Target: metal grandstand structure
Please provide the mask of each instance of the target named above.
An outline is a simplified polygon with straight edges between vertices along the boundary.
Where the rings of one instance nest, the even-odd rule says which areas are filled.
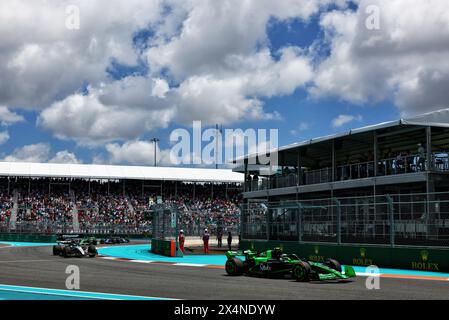
[[[437,111],[411,118],[374,125],[339,134],[298,143],[270,151],[278,153],[278,163],[262,171],[255,154],[236,160],[242,165],[236,170],[245,174],[244,197],[245,203],[242,209],[242,239],[274,240],[294,242],[372,244],[394,246],[402,245],[419,246],[449,246],[449,108]]]
[[[149,223],[145,226],[134,224],[97,223],[93,226],[85,225],[77,220],[78,214],[88,210],[98,211],[99,207],[74,206],[76,189],[82,194],[90,195],[95,192],[94,187],[102,183],[102,189],[106,196],[113,196],[117,195],[127,197],[127,192],[132,189],[136,192],[135,196],[140,198],[148,203],[147,193],[155,194],[164,197],[181,195],[180,187],[188,185],[194,199],[196,190],[203,186],[208,186],[212,198],[214,194],[214,188],[226,186],[226,198],[229,192],[239,190],[243,181],[243,174],[223,169],[207,169],[185,168],[119,166],[33,163],[0,162],[0,180],[1,192],[11,197],[11,215],[5,220],[0,222],[0,232],[11,233],[37,233],[41,234],[70,233],[134,235],[150,234],[151,230]],[[25,203],[20,204],[18,190],[21,190],[21,196],[32,195],[33,191],[39,191],[44,195],[50,197],[56,192],[63,193],[72,204],[70,211],[72,220],[66,219],[66,215],[59,221],[20,221],[20,217],[28,214],[32,209],[32,205]],[[132,210],[149,210],[133,208]],[[111,186],[115,188],[114,193]],[[82,186],[80,191],[80,182]]]

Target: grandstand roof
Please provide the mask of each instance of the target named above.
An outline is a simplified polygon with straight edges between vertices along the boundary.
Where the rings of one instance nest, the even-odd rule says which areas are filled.
[[[216,182],[239,183],[244,182],[243,174],[223,169],[204,169],[173,167],[150,167],[128,166],[96,165],[64,164],[39,163],[0,162],[0,176],[7,177],[35,177],[58,178],[108,179],[113,180],[119,179],[140,180],[175,181],[194,182]]]
[[[306,146],[318,143],[343,137],[362,133],[375,131],[377,130],[400,126],[421,126],[425,127],[429,126],[434,127],[449,128],[449,108],[448,108],[408,118],[404,118],[397,120],[385,122],[373,125],[371,125],[341,133],[316,138],[291,144],[275,149],[269,150],[272,152],[279,152]],[[257,153],[252,153],[236,159],[234,162],[241,163],[246,159],[257,157]],[[234,171],[239,171],[238,169]]]

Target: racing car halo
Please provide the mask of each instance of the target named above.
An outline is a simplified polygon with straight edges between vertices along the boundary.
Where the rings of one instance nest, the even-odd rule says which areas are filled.
[[[356,276],[354,269],[349,266],[345,266],[345,270],[343,273],[340,263],[333,259],[327,259],[324,263],[320,263],[298,258],[295,254],[286,254],[279,248],[258,253],[250,250],[244,251],[229,251],[226,253],[227,259],[225,269],[228,275],[236,276],[245,274],[255,276],[281,277],[290,276],[299,281],[303,282],[321,280],[345,280]],[[240,259],[239,256],[244,256],[244,260]]]

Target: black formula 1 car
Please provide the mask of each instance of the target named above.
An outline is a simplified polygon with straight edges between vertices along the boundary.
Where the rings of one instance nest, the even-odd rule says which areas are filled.
[[[327,259],[324,263],[320,263],[298,258],[295,254],[284,254],[280,248],[266,251],[259,253],[250,250],[244,251],[227,251],[227,261],[225,265],[225,269],[228,275],[235,276],[244,274],[254,276],[277,277],[283,278],[288,276],[302,282],[307,281],[345,280],[356,276],[353,268],[346,265],[344,273],[339,262],[333,259]]]
[[[130,240],[125,238],[119,237],[112,237],[108,238],[102,239],[100,241],[101,244],[120,244],[129,243],[130,241]]]
[[[70,241],[62,241],[57,244],[53,246],[53,255],[57,255],[68,258],[69,257],[88,257],[93,258],[97,256],[98,254],[97,250],[95,246],[91,244],[87,245],[80,242],[81,241],[74,240]]]

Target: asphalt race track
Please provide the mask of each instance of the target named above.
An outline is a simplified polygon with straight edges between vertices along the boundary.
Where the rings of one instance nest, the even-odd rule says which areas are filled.
[[[155,264],[144,264],[103,259],[77,258],[66,259],[52,254],[52,247],[46,247],[16,247],[0,249],[0,284],[58,289],[66,289],[65,282],[68,275],[65,273],[67,265],[78,265],[81,273],[80,286],[82,291],[182,299],[212,299],[223,300],[253,299],[257,300],[288,299],[342,299],[346,300],[359,299],[448,299],[449,281],[440,281],[380,278],[380,290],[367,290],[365,286],[366,277],[358,277],[353,281],[345,283],[325,283],[321,282],[301,283],[290,280],[282,280],[246,277],[230,277],[226,275],[224,269]]]

